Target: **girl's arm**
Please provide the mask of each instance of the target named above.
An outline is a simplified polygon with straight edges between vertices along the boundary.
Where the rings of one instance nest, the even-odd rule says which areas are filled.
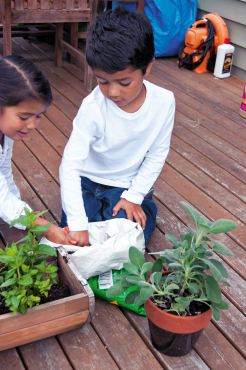
[[[9,224],[13,220],[19,217],[22,213],[25,207],[31,209],[27,204],[20,199],[20,194],[18,189],[14,182],[13,177],[11,164],[12,148],[12,142],[9,141],[6,155],[4,160],[1,164],[0,173],[0,216],[5,222]],[[20,229],[24,229],[25,228],[21,225],[14,226]]]

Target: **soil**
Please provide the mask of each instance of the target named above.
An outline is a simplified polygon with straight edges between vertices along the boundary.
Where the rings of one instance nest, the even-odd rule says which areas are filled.
[[[49,293],[48,297],[42,296],[39,304],[41,304],[64,298],[70,296],[71,294],[68,286],[64,284],[61,284],[57,285],[53,285]],[[4,304],[3,297],[0,296],[0,315],[11,312]]]
[[[198,315],[208,310],[209,309],[208,305],[205,304],[201,302],[194,301],[190,303],[189,310],[185,316],[193,316]],[[157,304],[158,308],[159,308],[162,310],[170,309],[171,305],[171,302],[167,299],[164,297],[160,296],[156,296],[156,299],[158,299],[158,301],[162,301],[164,303]],[[177,312],[173,312],[169,311],[167,312],[178,316]],[[156,304],[154,300],[152,298],[153,303],[155,303]]]

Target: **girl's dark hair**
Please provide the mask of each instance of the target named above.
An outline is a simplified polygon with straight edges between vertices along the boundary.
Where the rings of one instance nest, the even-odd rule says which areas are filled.
[[[26,100],[31,99],[41,100],[41,101],[49,106],[52,101],[52,94],[49,82],[42,72],[38,68],[35,64],[20,56],[11,55],[9,56],[0,58],[0,107],[10,106],[14,106]]]
[[[130,67],[136,69],[140,69],[145,73],[147,67],[154,57],[154,41],[152,28],[147,18],[143,14],[128,11],[123,8],[119,7],[114,10],[110,10],[104,13],[96,19],[89,31],[87,38],[86,51],[86,58],[88,63],[92,69],[99,69],[109,73],[114,73]]]

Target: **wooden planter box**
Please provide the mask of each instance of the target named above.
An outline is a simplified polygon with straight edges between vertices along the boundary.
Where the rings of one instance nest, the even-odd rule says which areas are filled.
[[[18,313],[9,313],[0,315],[0,351],[28,343],[51,336],[59,334],[82,326],[85,322],[90,320],[94,307],[94,296],[85,279],[80,278],[78,273],[72,271],[75,267],[66,259],[66,255],[61,248],[58,253],[58,257],[59,275],[62,282],[66,283],[69,287],[71,292],[71,296],[51,302],[40,305],[30,309],[25,315]]]

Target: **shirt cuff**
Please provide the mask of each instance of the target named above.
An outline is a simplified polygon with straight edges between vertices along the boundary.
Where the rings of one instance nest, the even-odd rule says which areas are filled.
[[[20,216],[24,216],[25,215],[25,211],[24,210],[26,207],[29,211],[33,211],[32,210],[28,204],[24,203],[24,205],[23,205],[17,210],[16,215],[14,219],[16,219],[20,217]],[[19,224],[15,224],[14,227],[20,229],[20,230],[24,230],[27,228],[23,225]]]
[[[130,202],[141,205],[143,201],[144,197],[144,196],[139,193],[135,192],[131,190],[126,190],[121,194],[121,198],[123,198]]]
[[[88,219],[81,221],[68,221],[68,226],[70,231],[81,231],[88,230]]]

